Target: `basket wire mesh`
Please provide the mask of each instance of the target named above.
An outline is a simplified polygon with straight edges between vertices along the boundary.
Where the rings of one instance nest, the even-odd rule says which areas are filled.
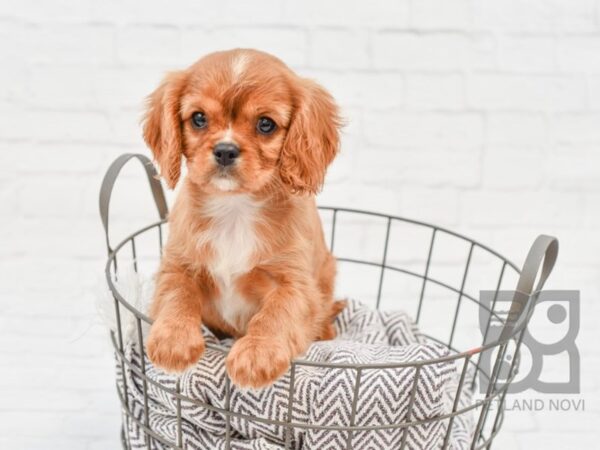
[[[426,335],[430,339],[446,346],[452,352],[446,357],[422,361],[378,364],[338,364],[299,359],[291,361],[286,420],[251,416],[231,409],[231,380],[226,376],[226,396],[223,409],[182,394],[179,381],[172,390],[147,376],[143,327],[151,325],[152,320],[128,301],[117,288],[120,260],[128,257],[136,274],[141,261],[136,242],[156,232],[156,253],[161,257],[168,211],[163,190],[151,161],[140,154],[124,154],[115,160],[105,175],[100,194],[100,213],[105,232],[108,257],[105,267],[106,279],[114,300],[116,327],[110,334],[120,372],[117,391],[122,407],[123,423],[121,438],[124,449],[131,449],[127,428],[128,421],[132,421],[144,433],[147,450],[152,450],[154,441],[172,449],[183,450],[182,401],[222,414],[226,421],[225,435],[226,449],[231,448],[233,418],[285,427],[285,448],[293,448],[291,440],[294,428],[311,428],[347,432],[346,449],[353,449],[353,435],[358,432],[392,429],[403,429],[400,450],[406,448],[408,428],[436,421],[448,421],[441,449],[448,449],[455,418],[462,414],[475,414],[476,419],[470,449],[490,448],[501,427],[504,417],[503,407],[508,388],[518,372],[521,343],[538,295],[551,271],[557,256],[558,245],[555,238],[541,235],[532,245],[522,270],[506,258],[487,246],[447,229],[416,220],[347,208],[319,207],[323,216],[329,215],[329,247],[340,263],[373,268],[378,271],[374,297],[374,307],[380,309],[387,275],[393,273],[419,280],[420,286],[415,293],[416,307],[413,317],[417,324],[422,320],[428,287],[436,286],[454,295],[456,299],[451,316],[450,333],[447,339]],[[297,423],[292,420],[293,397],[297,370],[303,366],[328,367],[355,371],[356,375],[352,396],[351,424],[347,427]],[[131,159],[138,159],[145,169],[160,219],[132,233],[114,247],[110,245],[108,213],[112,189],[122,167]],[[362,377],[366,370],[412,367],[415,375],[409,399],[407,421],[358,426],[354,423]],[[418,378],[423,366],[447,361],[457,362],[460,374],[450,413],[419,420],[412,420]],[[383,250],[379,261],[336,255],[336,233],[340,226],[340,216],[350,214],[384,222]],[[403,267],[393,262],[389,250],[392,226],[397,222],[429,232],[428,246],[423,272],[416,271],[408,264]],[[434,250],[441,235],[452,236],[468,247],[459,284],[455,286],[432,275]],[[487,306],[465,289],[475,250],[483,251],[500,263],[491,304]],[[148,389],[150,384],[176,399],[177,432],[174,441],[154,431],[149,421]],[[480,345],[460,351],[454,344],[457,334],[459,317],[465,301],[485,310],[488,316]],[[125,357],[124,310],[133,317],[135,325],[134,337],[141,350],[142,363],[139,368]],[[132,371],[141,381],[143,393],[143,419],[136,418],[129,403],[126,369]],[[459,400],[463,391],[469,368],[475,372],[470,381],[472,388],[478,377],[486,381],[487,389],[467,406],[459,408]],[[497,302],[498,295],[509,272],[518,280],[508,316],[499,313]],[[502,325],[500,336],[492,340],[488,339],[492,322]],[[494,362],[486,368],[482,363],[484,356]],[[500,368],[510,360],[506,374]]]

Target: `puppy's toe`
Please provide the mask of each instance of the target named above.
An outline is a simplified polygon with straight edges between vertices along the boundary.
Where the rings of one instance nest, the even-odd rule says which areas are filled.
[[[288,369],[290,365],[291,355],[285,346],[268,339],[245,336],[238,340],[233,346],[228,356],[226,363],[228,373],[233,383],[240,387],[260,388],[270,385],[285,373]]]
[[[158,320],[152,325],[148,340],[146,345],[148,356],[153,364],[168,372],[181,372],[193,365],[200,359],[204,352],[205,348],[204,339],[201,332],[200,326],[192,323],[165,323]]]

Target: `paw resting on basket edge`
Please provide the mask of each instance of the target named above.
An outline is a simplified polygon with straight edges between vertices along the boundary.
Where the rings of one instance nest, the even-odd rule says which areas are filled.
[[[285,373],[288,369],[290,365],[291,357],[289,350],[284,346],[271,339],[254,337],[255,336],[244,336],[235,342],[226,360],[226,366],[229,376],[234,384],[240,387],[251,388],[261,388],[270,385]]]
[[[176,323],[158,320],[152,325],[146,346],[147,353],[149,358],[154,365],[168,372],[181,372],[193,365],[201,358],[205,350],[205,344],[199,324],[180,322]]]

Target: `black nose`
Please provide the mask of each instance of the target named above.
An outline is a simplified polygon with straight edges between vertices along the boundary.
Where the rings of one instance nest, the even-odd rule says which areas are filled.
[[[215,158],[219,165],[223,166],[227,166],[232,164],[239,155],[240,151],[237,145],[230,143],[217,143],[213,149],[213,154]]]

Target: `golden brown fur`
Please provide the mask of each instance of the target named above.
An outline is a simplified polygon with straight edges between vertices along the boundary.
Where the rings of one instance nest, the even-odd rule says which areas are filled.
[[[326,248],[314,196],[322,185],[327,167],[338,151],[338,111],[330,95],[314,82],[298,77],[278,59],[258,51],[238,50],[210,54],[185,70],[170,74],[150,97],[144,125],[144,136],[155,157],[166,183],[173,189],[181,176],[181,162],[185,161],[187,174],[169,218],[170,232],[158,278],[151,313],[154,322],[147,343],[148,354],[153,363],[169,371],[181,371],[195,363],[203,355],[204,343],[200,328],[201,321],[213,330],[238,338],[227,359],[227,370],[234,383],[241,386],[260,387],[270,384],[287,370],[291,359],[304,352],[313,340],[334,338],[333,318],[343,307],[343,302],[333,302],[335,260]],[[225,139],[239,145],[240,156],[232,166],[224,169],[216,164],[212,148]],[[260,134],[256,128],[259,117],[269,117],[278,125],[271,135]],[[229,245],[224,230],[248,233],[248,239]],[[209,121],[205,129],[192,127],[192,114],[202,111]],[[237,250],[248,253],[247,259],[236,254]],[[252,237],[257,245],[248,247]]]

